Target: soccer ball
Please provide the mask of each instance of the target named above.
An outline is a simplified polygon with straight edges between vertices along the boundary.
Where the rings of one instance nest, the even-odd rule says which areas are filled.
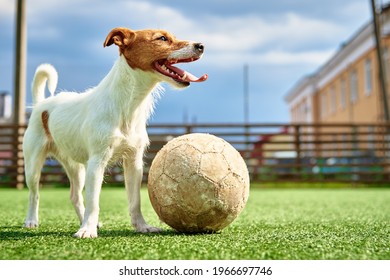
[[[217,232],[229,225],[239,214],[243,209],[248,199],[249,193],[249,176],[246,164],[237,150],[226,141],[213,135],[207,134],[195,133],[185,135],[172,139],[158,152],[151,165],[148,178],[148,192],[152,206],[161,220],[179,232],[193,233],[206,232]]]

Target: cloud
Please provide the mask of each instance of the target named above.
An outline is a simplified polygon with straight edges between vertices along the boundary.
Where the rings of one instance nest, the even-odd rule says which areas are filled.
[[[217,54],[215,52],[212,56],[208,57],[209,63],[214,66],[226,68],[232,68],[236,67],[245,63],[253,64],[266,65],[295,65],[304,64],[309,65],[316,66],[320,65],[326,61],[334,54],[334,50],[314,51],[289,52],[285,51],[275,51],[271,50],[263,53],[239,53],[229,52]]]
[[[0,17],[5,17],[9,18],[13,16],[15,8],[15,1],[13,0],[3,0],[1,1],[0,2]]]
[[[207,55],[217,58],[221,56],[236,58],[241,61],[248,57],[256,57],[256,61],[281,64],[284,62],[289,63],[293,61],[299,62],[299,59],[294,59],[299,51],[299,58],[303,58],[303,62],[314,63],[323,62],[323,57],[329,57],[329,50],[321,51],[313,51],[314,45],[329,48],[335,48],[339,39],[344,37],[347,32],[343,27],[330,21],[311,18],[292,13],[284,13],[273,19],[268,19],[250,14],[238,17],[234,16],[201,15],[191,18],[186,17],[178,10],[166,6],[151,4],[147,2],[129,2],[127,6],[134,12],[137,21],[146,25],[153,21],[159,27],[170,30],[179,37],[200,40],[206,44]],[[301,50],[305,48],[305,54]]]
[[[170,30],[180,38],[202,41],[206,46],[207,59],[215,66],[225,67],[232,63],[250,61],[254,63],[284,65],[282,64],[304,63],[314,65],[318,65],[327,59],[347,32],[344,27],[329,20],[312,18],[291,12],[280,14],[272,19],[251,14],[241,16],[199,15],[191,18],[184,15],[180,10],[162,5],[154,4],[145,1],[141,2],[129,1],[122,9],[131,13],[131,20],[135,22],[142,28],[150,27],[151,22],[158,28]],[[322,50],[318,51],[318,45]]]
[[[325,43],[330,40],[333,41],[342,34],[343,28],[331,22],[317,19],[307,18],[294,13],[281,14],[277,19],[271,20],[250,15],[237,18],[233,17],[228,18],[222,17],[214,17],[206,20],[203,30],[204,36],[211,44],[212,49],[239,51],[245,51],[257,49],[274,48],[282,48],[304,47],[308,44],[319,43]]]
[[[129,1],[123,9],[131,13],[131,19],[137,22],[139,26],[149,26],[152,21],[156,27],[166,29],[171,31],[179,37],[188,38],[194,38],[194,40],[201,40],[207,44],[207,48],[211,51],[226,51],[243,52],[268,48],[281,47],[299,48],[309,45],[333,42],[345,35],[346,31],[343,27],[329,20],[325,20],[307,17],[291,12],[281,14],[271,19],[252,14],[241,16],[199,15],[191,18],[187,17],[179,10],[174,8],[145,1],[141,2]]]
[[[347,3],[334,11],[336,12],[336,14],[342,19],[355,21],[353,20],[356,18],[350,15],[361,15],[366,14],[367,16],[372,14],[371,13],[371,5],[369,1],[355,1]]]
[[[329,54],[348,33],[344,27],[329,20],[314,18],[294,12],[285,12],[271,16],[257,15],[250,13],[239,16],[235,15],[225,16],[205,13],[190,17],[176,7],[150,1],[125,1],[113,0],[109,6],[105,0],[78,0],[58,1],[36,0],[28,3],[29,38],[36,43],[53,41],[57,46],[51,49],[67,48],[71,49],[75,48],[73,44],[64,39],[70,36],[76,40],[79,52],[84,51],[108,58],[112,54],[102,49],[102,42],[107,31],[111,28],[117,26],[128,26],[135,29],[152,28],[168,29],[179,38],[203,42],[206,46],[207,60],[214,65],[226,67],[231,62],[250,61],[254,63],[283,65],[287,64],[300,63],[317,64],[322,63]],[[0,5],[0,13],[12,14],[14,9],[12,0],[3,0]],[[355,10],[362,10],[362,5],[352,5]]]

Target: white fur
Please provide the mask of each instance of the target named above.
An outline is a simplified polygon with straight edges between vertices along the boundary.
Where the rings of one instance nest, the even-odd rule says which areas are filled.
[[[190,57],[194,55],[194,44],[197,44],[193,42],[192,42],[186,46],[180,49],[171,53],[168,58],[168,60],[177,60]]]
[[[111,70],[98,86],[80,94],[72,92],[63,92],[44,100],[44,92],[46,81],[53,96],[57,82],[57,73],[53,67],[47,64],[39,66],[36,72],[32,86],[33,98],[35,104],[28,128],[25,134],[23,147],[24,151],[26,180],[30,190],[30,201],[28,213],[25,223],[26,227],[38,227],[38,212],[39,196],[38,189],[41,169],[48,154],[53,155],[64,167],[69,178],[71,186],[71,200],[82,225],[75,234],[75,238],[96,237],[99,211],[99,198],[104,171],[107,165],[123,158],[125,181],[129,203],[129,210],[133,226],[140,232],[155,232],[160,229],[147,225],[140,210],[140,187],[142,178],[143,160],[144,149],[149,143],[146,127],[146,123],[153,110],[155,96],[159,94],[160,89],[157,84],[161,81],[161,75],[151,72],[146,72],[129,67],[124,57],[120,55]],[[45,110],[48,114],[48,127],[50,134],[45,133],[42,123],[42,115]],[[82,192],[85,183],[86,208],[84,208]]]
[[[44,100],[44,96],[46,81],[48,81],[48,88],[51,95],[52,96],[53,96],[57,86],[58,80],[58,76],[57,72],[53,66],[49,64],[41,64],[36,70],[35,74],[35,78],[36,82],[33,83],[32,94],[33,92],[33,103],[34,105]]]

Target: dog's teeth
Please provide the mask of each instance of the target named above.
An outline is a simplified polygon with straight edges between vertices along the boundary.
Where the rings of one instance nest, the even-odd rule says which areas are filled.
[[[181,79],[185,80],[187,76],[186,72],[181,78]]]

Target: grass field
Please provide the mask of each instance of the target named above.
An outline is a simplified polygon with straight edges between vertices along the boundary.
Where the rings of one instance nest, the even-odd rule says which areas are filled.
[[[160,223],[149,202],[146,189],[142,190],[144,214],[150,223],[165,228],[162,234],[136,234],[130,226],[124,189],[103,187],[101,199],[101,220],[104,224],[97,239],[82,240],[71,237],[78,229],[77,219],[68,197],[68,189],[45,189],[41,191],[40,228],[31,230],[21,228],[27,209],[28,192],[0,188],[0,259],[168,259],[307,259],[390,259],[390,189],[266,189],[252,188],[248,203],[244,211],[234,223],[218,234],[209,234],[187,235],[177,233]]]

